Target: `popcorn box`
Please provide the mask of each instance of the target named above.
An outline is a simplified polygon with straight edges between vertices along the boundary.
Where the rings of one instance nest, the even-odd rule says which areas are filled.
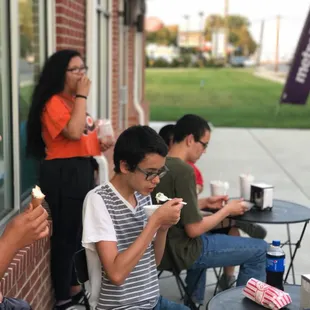
[[[292,302],[291,298],[289,294],[256,279],[251,278],[247,283],[243,290],[243,294],[248,298],[260,305],[264,306],[266,308],[274,310],[280,309],[288,305]]]

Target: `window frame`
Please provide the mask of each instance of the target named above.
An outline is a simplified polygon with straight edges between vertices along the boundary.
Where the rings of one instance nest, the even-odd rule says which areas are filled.
[[[111,59],[113,45],[112,44],[112,8],[113,4],[112,0],[100,0],[98,1],[87,1],[86,43],[86,62],[89,68],[89,77],[92,81],[92,89],[89,95],[88,104],[88,110],[94,119],[103,118],[111,119],[112,113],[112,57]],[[97,62],[99,55],[99,48],[105,51],[103,61],[99,66]],[[98,30],[98,21],[100,24],[100,33]],[[98,83],[103,86],[98,89]],[[101,104],[106,101],[105,107]],[[99,38],[99,34],[104,34]],[[101,103],[98,97],[101,97]]]
[[[49,43],[47,37],[48,33],[48,23],[47,6],[45,1],[37,0],[38,8],[38,13],[39,21],[38,19],[39,43],[39,64],[41,69],[43,65],[47,58],[48,48]],[[19,134],[20,128],[20,118],[19,120],[20,112],[20,93],[19,72],[20,50],[20,41],[19,22],[18,23],[17,35],[18,47],[18,52],[17,73],[18,77],[17,82],[18,96],[17,100],[18,120],[18,125],[13,124],[13,127],[18,134],[18,143],[20,143],[20,138]],[[19,167],[13,167],[19,172],[18,181],[14,185],[18,182],[19,186],[19,197],[20,195],[19,203],[22,209],[30,202],[30,198],[31,188],[27,188],[24,192],[22,186],[22,176],[21,165],[19,164]],[[13,0],[17,7],[17,20],[19,21],[19,0]],[[22,159],[20,145],[18,151],[19,163],[20,163]],[[15,148],[14,153],[15,155]]]
[[[21,161],[20,144],[19,102],[20,88],[19,78],[20,44],[20,37],[19,22],[15,22],[19,19],[19,0],[1,0],[1,6],[7,14],[3,14],[2,22],[6,27],[1,35],[5,35],[7,45],[4,49],[2,46],[3,68],[5,75],[9,77],[5,82],[5,86],[2,93],[3,99],[7,104],[3,105],[4,118],[3,127],[10,129],[11,133],[10,141],[11,147],[11,164],[9,168],[12,175],[9,186],[5,186],[5,190],[11,190],[11,203],[13,207],[4,217],[0,218],[0,232],[1,234],[7,222],[18,213],[23,210],[30,200],[31,196],[21,192],[21,170],[20,159]],[[38,0],[39,10],[39,36],[40,44],[39,49],[41,67],[49,54],[53,53],[55,49],[55,14],[50,13],[50,9],[54,9],[55,1],[51,0],[47,2]],[[22,194],[25,194],[25,199],[22,200]]]
[[[13,134],[12,129],[11,114],[12,104],[4,104],[7,102],[11,102],[11,73],[10,62],[11,48],[9,30],[9,20],[10,9],[9,2],[5,0],[0,5],[2,9],[0,14],[2,14],[1,19],[2,25],[0,26],[2,39],[3,42],[9,42],[5,47],[3,43],[1,43],[1,52],[2,56],[1,59],[2,63],[1,65],[3,72],[3,76],[9,77],[6,79],[2,79],[1,89],[3,105],[2,103],[3,134],[2,132],[1,134],[3,138],[1,143],[3,143],[3,159],[8,158],[9,173],[5,173],[6,177],[8,174],[8,180],[4,184],[4,202],[13,205],[13,207],[8,209],[7,212],[3,212],[3,216],[0,220],[0,226],[8,220],[16,211],[17,207],[14,203],[14,191],[13,184],[14,180],[13,169],[13,149],[12,144]],[[5,166],[7,166],[7,162]]]
[[[11,100],[12,112],[11,116],[12,120],[13,136],[12,134],[13,142],[13,176],[14,195],[13,199],[14,211],[19,211],[21,206],[21,187],[20,180],[21,182],[20,161],[20,148],[19,125],[19,55],[20,51],[19,32],[19,22],[15,21],[19,19],[18,0],[10,1],[10,19],[9,21],[11,33],[10,31],[11,59]]]

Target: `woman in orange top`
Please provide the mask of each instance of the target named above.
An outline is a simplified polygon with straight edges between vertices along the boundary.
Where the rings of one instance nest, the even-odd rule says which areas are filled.
[[[51,267],[52,279],[55,291],[56,302],[55,309],[61,310],[72,309],[81,299],[82,293],[77,281],[73,267],[73,254],[81,248],[82,218],[83,201],[86,195],[94,186],[94,171],[91,157],[98,155],[111,146],[110,142],[99,142],[95,124],[91,116],[87,114],[87,97],[89,93],[91,83],[85,74],[87,70],[79,52],[71,50],[61,50],[52,55],[45,64],[38,83],[35,88],[27,124],[27,149],[29,154],[41,160],[40,177],[40,185],[51,210],[53,225],[53,234],[51,240]]]

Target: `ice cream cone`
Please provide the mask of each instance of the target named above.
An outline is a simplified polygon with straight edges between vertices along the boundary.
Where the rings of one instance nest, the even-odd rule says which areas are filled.
[[[44,200],[45,196],[41,191],[40,187],[36,186],[32,190],[32,198],[31,203],[33,207],[34,208],[35,208],[42,204],[43,200]]]

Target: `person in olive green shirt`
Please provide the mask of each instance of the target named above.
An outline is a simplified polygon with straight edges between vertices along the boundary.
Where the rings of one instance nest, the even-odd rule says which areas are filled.
[[[187,270],[186,282],[189,290],[194,292],[192,297],[198,303],[203,304],[206,278],[205,271],[198,284],[194,287],[201,270],[206,270],[207,268],[233,266],[241,265],[236,286],[243,285],[252,277],[265,282],[265,271],[267,243],[259,239],[230,236],[223,234],[207,234],[227,217],[241,215],[246,211],[245,205],[241,199],[229,201],[223,207],[223,202],[229,199],[225,196],[220,196],[197,199],[195,176],[192,167],[186,163],[187,161],[196,162],[205,151],[211,136],[211,131],[207,121],[199,116],[188,114],[179,119],[175,127],[173,144],[170,149],[166,163],[169,172],[162,178],[152,194],[154,203],[157,192],[162,192],[168,197],[172,198],[176,197],[181,198],[188,204],[182,208],[180,221],[169,229],[166,250],[159,269],[166,270],[171,268],[171,264],[175,264],[181,270]],[[200,210],[205,208],[217,210],[213,215],[202,217]],[[170,258],[171,253],[173,257],[173,263]],[[168,253],[167,246],[171,249]]]

